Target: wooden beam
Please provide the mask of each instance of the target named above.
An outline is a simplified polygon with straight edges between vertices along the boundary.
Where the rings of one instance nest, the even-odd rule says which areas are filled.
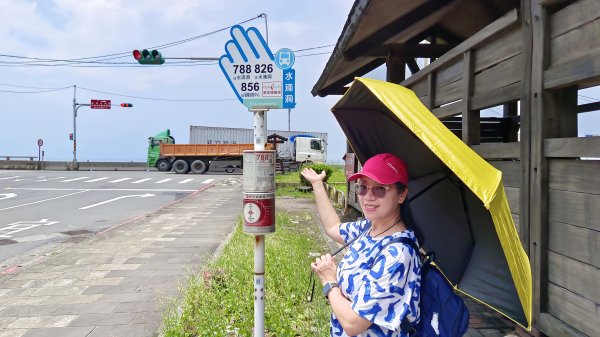
[[[583,56],[578,58],[553,67],[544,72],[544,89],[553,89],[577,85],[584,83],[596,84],[600,83],[600,49],[588,53]]]
[[[518,102],[508,102],[510,103],[505,103],[503,106],[503,115],[506,117],[517,117],[518,115]],[[507,138],[507,142],[517,142],[518,140],[518,133],[519,129],[518,124],[515,123],[511,129],[509,130]]]
[[[392,83],[396,84],[400,83],[405,79],[405,75],[406,63],[404,58],[398,57],[388,57],[386,61],[386,65],[387,69],[386,72],[386,81]]]
[[[544,156],[548,158],[570,158],[593,157],[600,157],[600,137],[572,137],[570,138],[553,138],[544,140]]]
[[[508,102],[513,101],[517,101],[521,96],[522,92],[521,83],[513,83],[513,84],[484,93],[473,95],[471,101],[471,108],[479,110],[495,106]]]
[[[471,104],[471,97],[473,90],[474,80],[473,76],[474,62],[474,52],[469,50],[464,53],[463,70],[463,85],[462,112],[463,110],[462,119],[462,139],[465,144],[470,145],[475,145],[480,143],[480,110],[472,110]]]
[[[577,112],[579,113],[583,113],[587,112],[600,110],[600,102],[596,102],[592,103],[582,104],[577,107]]]
[[[517,9],[514,9],[481,30],[479,31],[444,55],[429,65],[427,72],[422,72],[411,77],[401,84],[404,86],[409,86],[413,83],[418,82],[422,77],[427,75],[427,73],[435,70],[439,67],[447,65],[451,61],[458,57],[461,57],[466,50],[472,49],[485,41],[489,38],[503,31],[519,21],[519,17]]]
[[[429,73],[429,75],[427,79],[427,90],[428,94],[426,98],[426,107],[431,111],[435,106],[435,94],[436,96],[435,87],[435,73]]]
[[[431,35],[438,36],[436,37],[440,38],[446,42],[450,45],[454,45],[454,46],[458,45],[464,41],[465,40],[461,38],[454,34],[450,32],[446,29],[440,26],[436,26],[432,28],[432,31]]]
[[[487,160],[494,159],[518,159],[521,157],[520,150],[520,143],[488,143],[486,144],[482,144],[470,146],[474,151],[483,158]]]
[[[461,101],[457,101],[446,105],[441,106],[430,111],[439,119],[442,120],[446,118],[455,116],[463,113],[462,112],[463,105]]]
[[[548,163],[543,154],[543,142],[545,134],[545,112],[554,107],[544,105],[543,75],[548,63],[549,56],[547,52],[549,41],[548,18],[545,9],[535,0],[522,0],[529,7],[530,17],[523,18],[531,23],[532,34],[530,59],[525,62],[531,62],[530,110],[531,122],[529,131],[530,147],[530,204],[529,208],[530,242],[530,256],[533,280],[533,301],[534,323],[535,325],[541,313],[548,310],[547,249],[548,230],[547,226],[548,184]]]
[[[414,58],[407,60],[407,64],[412,75],[416,73],[421,70],[420,69],[419,66]]]
[[[389,39],[405,29],[416,24],[421,20],[444,7],[452,4],[455,0],[430,0],[421,5],[378,30],[360,42],[344,51],[343,55],[346,60],[353,60],[371,50],[372,49],[384,44]]]
[[[370,50],[361,56],[383,57],[387,57],[388,55],[392,55],[396,57],[409,58],[424,58],[439,57],[453,48],[453,46],[446,44],[442,45],[424,44],[414,43],[393,43],[391,44],[381,45]]]
[[[319,90],[315,90],[314,87],[312,92],[313,96],[320,95],[318,96],[324,97],[330,94],[333,94],[340,91],[340,88],[353,81],[356,73],[360,73],[364,74],[369,72],[377,68],[386,61],[382,59],[374,59],[374,60],[361,67],[354,72],[348,75],[342,77],[336,81],[327,85],[323,85]]]

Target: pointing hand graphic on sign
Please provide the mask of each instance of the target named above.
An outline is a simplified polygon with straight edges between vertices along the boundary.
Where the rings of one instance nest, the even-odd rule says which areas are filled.
[[[232,39],[225,44],[225,54],[220,57],[219,62],[220,67],[239,100],[249,109],[273,109],[287,107],[284,103],[284,73],[293,72],[293,68],[284,70],[276,62],[273,54],[258,29],[251,27],[246,30],[240,25],[231,27],[230,34]]]

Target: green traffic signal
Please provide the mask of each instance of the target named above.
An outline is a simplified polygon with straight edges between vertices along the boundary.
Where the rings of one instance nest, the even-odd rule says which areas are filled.
[[[165,60],[164,59],[159,51],[155,50],[147,51],[149,50],[145,49],[141,51],[139,50],[134,50],[133,53],[134,58],[141,64],[143,65],[150,64],[158,65],[160,64],[164,64]]]

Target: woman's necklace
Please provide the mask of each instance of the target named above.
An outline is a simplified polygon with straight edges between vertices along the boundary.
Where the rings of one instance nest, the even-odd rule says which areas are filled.
[[[401,222],[402,222],[402,219],[399,219],[398,221],[394,223],[386,229],[378,234],[377,235],[373,235],[372,237],[376,237],[381,235],[388,231],[395,226]]]

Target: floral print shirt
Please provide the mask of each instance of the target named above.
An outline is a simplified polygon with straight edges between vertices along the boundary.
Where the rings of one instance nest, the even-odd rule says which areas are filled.
[[[366,220],[344,223],[340,225],[340,233],[343,238],[347,242],[359,236],[350,246],[346,254],[338,265],[337,278],[342,294],[351,301],[351,307],[357,314],[373,323],[367,330],[356,336],[363,337],[377,337],[381,336],[396,337],[408,337],[408,334],[400,331],[400,324],[406,316],[411,323],[418,320],[419,315],[421,264],[418,253],[411,247],[400,242],[389,243],[394,239],[400,237],[407,237],[418,243],[413,230],[407,230],[380,237],[370,237],[371,222]],[[332,337],[344,337],[348,336],[332,312],[330,333]]]

